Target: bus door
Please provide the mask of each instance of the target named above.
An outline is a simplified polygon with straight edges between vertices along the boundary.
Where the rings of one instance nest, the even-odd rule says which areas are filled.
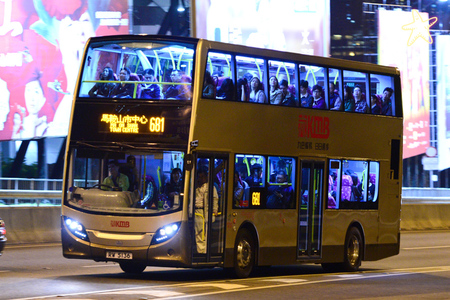
[[[324,178],[324,167],[325,163],[321,161],[301,161],[301,172],[300,176],[301,180],[301,184],[299,200],[299,219],[298,242],[298,258],[320,258],[321,254],[322,217],[323,209],[322,209]]]
[[[226,156],[212,155],[204,155],[200,154],[197,156],[194,176],[195,182],[195,189],[192,201],[194,225],[193,239],[193,262],[220,262],[223,260],[224,245],[225,240],[224,236],[225,232],[225,214],[224,209],[226,196],[228,160]]]

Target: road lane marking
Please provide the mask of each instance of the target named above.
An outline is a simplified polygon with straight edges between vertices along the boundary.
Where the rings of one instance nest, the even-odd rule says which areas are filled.
[[[374,273],[373,271],[354,274],[331,273],[327,274],[316,274],[311,276],[322,276],[326,278],[322,280],[311,280],[291,278],[286,277],[280,278],[275,277],[263,279],[262,281],[273,281],[294,279],[294,281],[279,284],[249,287],[242,284],[242,288],[228,289],[222,289],[219,291],[215,291],[193,294],[185,294],[163,297],[158,297],[158,300],[178,299],[200,297],[236,292],[240,292],[273,288],[287,287],[305,285],[347,281],[356,280],[374,279],[378,278],[398,276],[413,275],[419,273],[426,273],[449,272],[450,266],[437,266],[433,267],[429,267],[402,269],[388,270],[382,273]],[[80,293],[62,294],[15,299],[18,300],[46,299],[54,298],[59,299],[65,297],[85,295],[110,294],[118,292],[127,291],[131,294],[139,295],[142,290],[148,290],[149,287],[132,287],[126,288],[96,291],[89,291]],[[175,288],[187,288],[192,287],[198,288],[199,283],[178,283],[151,287],[153,291],[159,289],[163,292],[167,290],[160,289]],[[219,281],[209,284],[202,284],[199,286],[212,286],[225,285],[224,281]],[[255,280],[255,278],[248,278],[244,279],[226,280],[226,282],[235,281],[239,282],[246,281]],[[299,275],[305,277],[312,277],[309,275]],[[349,275],[357,275],[355,276],[347,276]]]
[[[186,294],[167,290],[157,290],[153,289],[151,290],[137,290],[139,291],[134,290],[118,291],[101,293],[98,294],[107,295],[144,295],[156,297],[176,297],[183,296]]]
[[[190,284],[189,287],[212,287],[219,288],[225,290],[239,289],[248,287],[249,286],[239,284],[221,283],[202,283],[200,284]]]
[[[401,250],[420,250],[437,249],[450,248],[450,246],[428,246],[426,247],[413,247],[405,248],[401,248]]]
[[[266,279],[262,281],[276,282],[291,283],[295,283],[307,281],[306,279],[302,279],[288,278],[276,278],[272,279]]]
[[[93,268],[108,267],[119,267],[119,264],[101,264],[97,265],[98,264],[94,265],[90,265],[82,266],[84,268]]]

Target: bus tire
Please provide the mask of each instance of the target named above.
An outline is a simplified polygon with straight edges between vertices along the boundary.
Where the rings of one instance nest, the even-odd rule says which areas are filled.
[[[346,237],[345,245],[344,250],[344,261],[342,267],[343,270],[346,271],[353,272],[358,270],[361,264],[363,251],[363,242],[361,234],[359,230],[355,227],[351,227]]]
[[[133,262],[121,262],[123,263],[119,263],[120,267],[121,268],[123,272],[130,274],[139,274],[143,272],[145,270],[146,266],[146,265]]]
[[[253,237],[249,230],[244,228],[239,231],[236,238],[235,248],[234,255],[234,273],[237,278],[245,278],[249,276],[253,269],[255,261],[255,255],[256,251],[255,242]]]

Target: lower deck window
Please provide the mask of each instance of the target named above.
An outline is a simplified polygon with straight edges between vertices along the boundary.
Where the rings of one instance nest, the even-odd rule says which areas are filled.
[[[237,154],[235,161],[233,208],[256,208],[279,209],[287,209],[296,207],[295,185],[296,163],[296,159],[289,157],[267,156]]]
[[[328,198],[327,209],[376,209],[378,205],[379,167],[379,162],[354,160],[330,160],[329,165],[328,192]]]

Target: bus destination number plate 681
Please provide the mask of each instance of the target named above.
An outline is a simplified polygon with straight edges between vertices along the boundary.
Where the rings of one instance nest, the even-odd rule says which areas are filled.
[[[132,253],[128,252],[120,252],[106,251],[106,258],[117,259],[132,259]]]

